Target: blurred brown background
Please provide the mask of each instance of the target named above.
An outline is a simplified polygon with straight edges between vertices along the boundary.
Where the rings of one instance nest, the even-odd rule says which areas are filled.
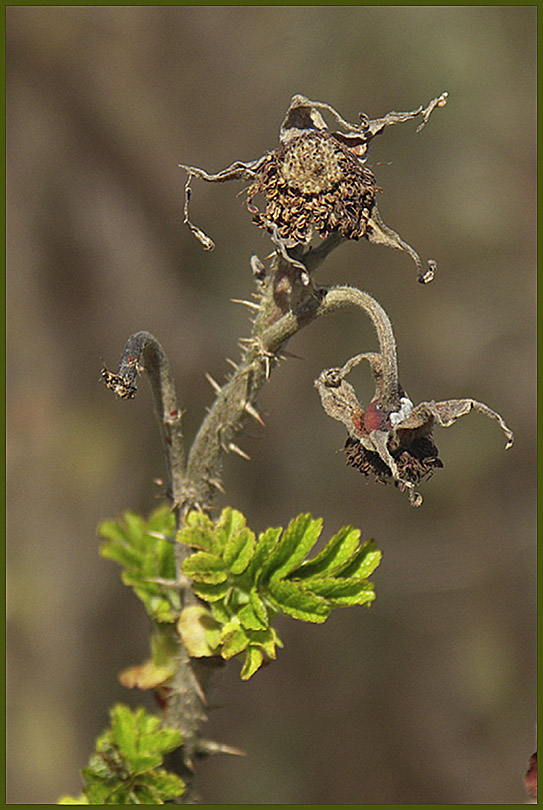
[[[303,510],[324,516],[326,536],[349,522],[376,538],[385,558],[375,576],[378,597],[372,608],[338,611],[320,628],[285,619],[278,628],[285,643],[277,661],[243,685],[235,662],[218,678],[207,735],[247,750],[246,758],[218,757],[198,765],[197,786],[205,803],[523,803],[523,775],[535,744],[535,208],[536,6],[368,7],[357,6],[11,7],[7,9],[8,266],[8,633],[8,803],[52,803],[64,792],[79,793],[79,774],[115,700],[153,705],[147,696],[125,691],[116,681],[117,672],[148,654],[148,624],[138,601],[120,582],[120,569],[98,556],[97,523],[128,508],[146,513],[156,505],[163,461],[147,383],[133,402],[118,402],[99,382],[102,361],[115,368],[128,334],[143,328],[156,334],[170,357],[190,439],[213,397],[204,372],[221,381],[249,328],[246,310],[228,300],[252,295],[249,254],[267,255],[271,243],[251,223],[237,183],[215,186],[193,181],[192,219],[216,240],[216,251],[206,254],[182,223],[184,161],[216,172],[236,159],[250,160],[275,147],[279,126],[294,92],[331,104],[350,120],[413,108],[447,89],[450,100],[418,135],[415,122],[391,128],[373,142],[368,161],[384,191],[379,201],[382,217],[422,254],[439,261],[436,280],[423,288],[407,255],[362,242],[340,247],[318,273],[321,284],[354,283],[373,293],[391,316],[396,331],[402,381],[414,401],[471,396],[500,411],[517,436],[510,452],[496,423],[474,413],[436,436],[445,467],[421,488],[426,503],[416,511],[398,491],[368,483],[343,461],[344,429],[324,415],[312,382],[320,370],[377,345],[363,316],[343,315],[315,325],[288,345],[299,357],[279,366],[259,400],[267,428],[251,423],[238,441],[254,460],[228,459],[224,469],[228,500],[246,514],[254,530],[283,523]],[[352,376],[365,402],[373,391],[366,368]]]

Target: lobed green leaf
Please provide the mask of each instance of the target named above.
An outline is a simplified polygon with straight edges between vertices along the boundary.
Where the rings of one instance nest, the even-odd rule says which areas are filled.
[[[201,551],[193,554],[184,560],[182,566],[183,573],[195,581],[210,584],[218,584],[226,581],[228,574],[223,561],[220,557],[213,553]]]
[[[249,637],[245,631],[238,622],[233,621],[223,627],[221,635],[222,646],[221,651],[221,656],[227,660],[245,650],[249,644]]]
[[[240,512],[230,507],[226,507],[222,511],[216,525],[214,539],[214,549],[215,553],[221,556],[229,555],[231,552],[226,550],[230,540],[247,531],[245,516]]]
[[[366,580],[356,579],[339,579],[331,578],[329,579],[313,579],[308,582],[306,586],[312,592],[339,606],[344,605],[364,604],[373,601],[375,597],[374,588],[374,584]]]
[[[267,628],[267,622],[262,620],[259,615],[258,616],[253,607],[250,603],[239,610],[238,614],[237,614],[243,628],[247,630],[258,630]]]
[[[150,533],[154,532],[168,537],[173,535],[175,518],[167,507],[162,507],[152,514],[147,522],[140,517],[127,511],[119,521],[106,521],[99,526],[99,533],[105,540],[100,549],[101,555],[121,564],[123,568],[122,578],[126,585],[130,585],[144,604],[149,615],[157,622],[174,622],[180,608],[180,594],[175,588],[165,588],[157,583],[147,580],[160,579],[173,580],[175,576],[175,554],[173,544]]]
[[[319,577],[325,574],[329,575],[339,570],[347,564],[359,547],[360,530],[349,526],[341,528],[331,539],[325,547],[313,558],[304,562],[289,574],[289,578],[306,579],[313,577]]]
[[[279,542],[269,556],[263,566],[263,576],[266,581],[273,579],[278,580],[284,577],[301,563],[320,535],[322,528],[322,519],[313,519],[310,514],[301,514],[290,522]]]
[[[250,645],[256,647],[261,648],[268,658],[272,659],[276,659],[276,646],[283,646],[279,638],[273,628],[268,628],[265,630],[249,631]]]
[[[203,513],[194,510],[189,512],[185,519],[185,524],[178,533],[176,539],[179,542],[192,547],[208,551],[213,551],[213,543],[215,528],[211,519]]]
[[[212,584],[193,581],[192,585],[194,593],[199,597],[210,603],[214,604],[225,597],[230,589],[231,586],[227,580],[220,583]]]
[[[133,711],[123,704],[117,704],[110,710],[111,726],[96,739],[96,752],[91,755],[88,766],[83,769],[84,793],[77,799],[67,796],[62,797],[60,804],[162,804],[181,795],[184,789],[184,783],[180,778],[158,767],[162,764],[164,755],[180,745],[182,741],[180,733],[174,729],[162,728],[160,718],[147,712],[141,707]]]
[[[245,659],[241,674],[241,680],[249,680],[255,672],[260,668],[264,661],[264,654],[260,648],[251,646],[247,650]]]
[[[274,579],[270,581],[268,596],[278,611],[304,621],[319,623],[324,622],[330,613],[330,607],[324,599],[305,590],[295,582]]]
[[[143,553],[129,546],[126,540],[119,541],[112,539],[101,545],[99,550],[100,556],[118,563],[127,568],[137,568],[141,566],[143,558]]]
[[[270,528],[260,534],[257,541],[241,513],[229,507],[224,509],[215,525],[199,513],[190,514],[188,524],[178,536],[187,540],[186,531],[195,533],[189,545],[201,549],[190,556],[183,564],[183,572],[192,579],[194,592],[209,603],[217,626],[205,630],[206,646],[227,660],[245,651],[242,679],[249,679],[267,659],[276,658],[276,647],[282,645],[270,622],[278,612],[303,621],[323,623],[333,607],[370,603],[375,598],[374,587],[367,579],[379,563],[381,555],[371,540],[360,546],[360,531],[350,526],[343,527],[329,541],[322,550],[311,559],[305,559],[322,532],[322,520],[313,518],[310,514],[301,514],[289,523],[285,531],[280,527]]]
[[[128,707],[122,704],[117,704],[112,711],[111,716],[111,741],[125,756],[130,757],[136,753],[136,734],[139,730],[136,725],[137,721],[137,714],[132,712]]]
[[[274,528],[269,528],[260,534],[255,549],[254,553],[247,572],[249,577],[252,582],[257,583],[263,570],[266,561],[277,546],[283,530],[281,526]]]
[[[371,539],[362,545],[346,566],[336,573],[336,576],[343,578],[355,578],[366,579],[373,573],[380,563],[382,556],[382,552],[376,548],[375,540]]]
[[[148,775],[146,781],[148,786],[153,789],[154,793],[159,795],[163,803],[166,801],[171,800],[183,794],[185,786],[184,781],[178,776],[163,769],[156,769]]]

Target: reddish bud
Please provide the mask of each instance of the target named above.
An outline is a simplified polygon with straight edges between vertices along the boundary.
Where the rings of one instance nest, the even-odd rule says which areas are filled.
[[[373,431],[387,429],[386,420],[387,422],[387,417],[379,407],[377,401],[373,401],[365,411],[363,419],[366,432],[369,433]]]

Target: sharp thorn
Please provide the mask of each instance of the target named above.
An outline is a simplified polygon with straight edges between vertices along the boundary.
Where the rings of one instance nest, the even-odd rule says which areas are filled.
[[[227,363],[228,363],[237,371],[239,367],[238,366],[233,360],[227,357],[225,357]]]
[[[206,697],[198,680],[193,673],[192,681],[193,680],[194,687],[203,705],[207,707],[207,701]]]
[[[261,309],[259,305],[245,300],[232,298],[228,299],[233,303],[237,303],[242,304],[253,309],[257,310]]]
[[[281,355],[281,359],[294,358],[292,359],[304,360],[304,358],[291,352],[286,350],[282,350]]]
[[[215,479],[209,479],[209,483],[214,486],[217,490],[223,494],[226,494],[221,482]]]
[[[228,445],[228,449],[233,452],[237,454],[241,457],[247,460],[250,460],[250,456],[244,452],[241,448],[231,441]]]
[[[219,391],[220,393],[221,387],[214,379],[210,374],[206,372],[205,376],[208,381],[211,385],[217,394]]]
[[[246,752],[242,750],[226,744],[220,743],[211,740],[201,739],[198,742],[198,754],[203,755],[223,753],[239,756],[245,756]]]
[[[244,408],[247,413],[254,418],[257,422],[263,426],[265,426],[265,423],[262,418],[258,412],[250,402],[246,402]]]

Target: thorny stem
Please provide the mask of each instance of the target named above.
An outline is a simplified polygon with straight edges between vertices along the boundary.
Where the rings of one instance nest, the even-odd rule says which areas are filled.
[[[254,410],[258,394],[288,340],[300,330],[317,318],[343,310],[361,309],[371,317],[377,332],[383,370],[382,407],[391,412],[398,409],[400,398],[395,341],[390,321],[382,307],[368,294],[350,286],[338,286],[329,290],[304,296],[296,309],[287,311],[271,324],[266,314],[266,301],[262,300],[260,314],[255,320],[253,332],[242,362],[219,392],[194,441],[188,458],[184,504],[209,508],[219,482],[223,453],[236,448],[232,438],[239,431],[247,414]]]
[[[181,430],[181,416],[167,358],[160,344],[149,332],[141,331],[131,336],[127,343],[116,375],[103,369],[105,383],[124,399],[135,396],[138,375],[145,371],[149,377],[166,455],[168,480],[178,525],[186,512],[193,507],[209,510],[220,483],[223,454],[232,449],[240,452],[232,440],[248,415],[259,418],[255,407],[257,396],[289,339],[317,318],[340,311],[362,309],[372,320],[377,332],[383,371],[383,406],[393,411],[398,407],[399,391],[395,342],[390,322],[383,308],[368,294],[354,287],[340,286],[316,292],[298,283],[290,300],[278,290],[282,280],[289,276],[289,266],[277,255],[271,272],[265,278],[251,337],[247,341],[240,364],[219,391],[195,438],[186,461]],[[200,751],[199,729],[206,718],[203,688],[206,678],[199,662],[190,658],[180,643],[175,674],[169,685],[171,693],[167,701],[166,720],[183,734],[181,774],[189,785],[182,803],[192,803],[194,798],[190,788],[194,757],[206,752]],[[181,565],[187,552],[181,544],[176,544],[177,580],[180,584],[183,607],[198,601],[181,572]],[[317,265],[334,246],[333,242],[312,258],[313,266]]]
[[[167,358],[160,344],[150,333],[143,331],[134,334],[128,340],[116,375],[103,369],[102,373],[107,386],[124,399],[135,396],[138,374],[148,373],[167,461],[167,473],[178,527],[189,508],[209,510],[217,490],[221,488],[220,477],[223,454],[232,449],[241,452],[232,441],[248,414],[259,419],[255,405],[258,394],[289,339],[317,318],[340,311],[361,309],[370,316],[376,329],[383,368],[383,390],[387,396],[383,405],[395,411],[399,400],[399,391],[395,342],[390,322],[383,308],[368,294],[352,287],[341,286],[317,292],[294,282],[290,299],[279,288],[286,278],[295,278],[291,268],[280,256],[276,256],[270,272],[262,283],[262,290],[251,336],[246,342],[241,362],[219,391],[195,438],[186,461],[181,430],[181,415]],[[203,751],[199,731],[206,718],[204,690],[210,674],[197,659],[190,659],[183,645],[179,644],[175,674],[168,684],[170,690],[164,720],[183,734],[182,760],[179,769],[188,786],[181,803],[194,803],[195,798],[191,787],[194,757],[210,753],[209,745]],[[176,544],[177,579],[184,607],[198,602],[189,584],[182,574],[181,565],[188,551],[180,544]],[[323,250],[310,258],[314,268],[337,243],[332,240]],[[226,750],[218,742],[213,750]]]

